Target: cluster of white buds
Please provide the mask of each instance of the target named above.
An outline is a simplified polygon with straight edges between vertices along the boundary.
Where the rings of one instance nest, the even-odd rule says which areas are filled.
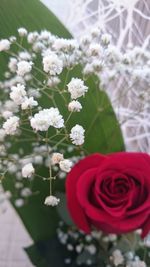
[[[52,156],[51,161],[53,165],[58,164],[59,164],[60,169],[65,172],[69,172],[70,171],[72,166],[72,162],[68,159],[64,159],[64,158],[63,154],[59,153],[53,153]]]

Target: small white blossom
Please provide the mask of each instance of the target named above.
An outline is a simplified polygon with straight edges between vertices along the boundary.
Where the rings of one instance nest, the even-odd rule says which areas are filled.
[[[78,48],[78,44],[76,40],[72,39],[72,40],[65,39],[63,38],[59,38],[55,40],[53,46],[53,48],[57,51],[61,51],[59,50],[66,52],[66,53],[70,51],[74,51],[73,50]]]
[[[22,110],[26,110],[26,109],[34,107],[38,105],[38,102],[36,100],[35,101],[33,97],[27,98],[29,97],[25,97],[24,100],[21,105]]]
[[[34,163],[39,165],[43,163],[43,157],[40,155],[36,155],[34,158]]]
[[[24,200],[20,198],[20,199],[15,200],[15,206],[18,208],[23,206],[24,204]]]
[[[144,261],[138,260],[134,260],[136,261],[132,261],[128,263],[126,267],[147,267],[146,263]]]
[[[4,145],[2,144],[0,144],[0,156],[5,156],[6,154],[6,149]]]
[[[86,250],[92,255],[94,255],[96,252],[96,246],[92,244],[91,244],[87,246],[86,245]]]
[[[17,38],[14,36],[10,36],[9,41],[12,43],[16,42]]]
[[[49,195],[51,196],[47,196],[45,199],[45,200],[44,204],[50,206],[57,206],[60,201],[60,199],[55,197],[56,196]]]
[[[0,53],[2,51],[6,51],[10,49],[10,41],[6,39],[2,39],[1,41],[0,39]]]
[[[21,37],[27,36],[27,30],[24,28],[20,28],[19,27],[18,32]]]
[[[31,60],[31,54],[27,51],[23,51],[19,52],[19,58],[22,60],[28,61]]]
[[[50,74],[51,75],[57,75],[61,73],[63,69],[63,64],[62,60],[60,60],[56,54],[49,54],[51,55],[47,55],[43,57],[43,67],[45,72]]]
[[[13,112],[13,113],[18,111],[18,107],[15,102],[14,104],[14,101],[10,100],[6,100],[6,101],[4,105],[4,109],[9,111]]]
[[[69,93],[71,94],[71,98],[74,99],[76,99],[80,97],[86,95],[84,94],[88,91],[88,87],[84,85],[84,83],[81,79],[77,78],[72,78],[69,84],[67,85]]]
[[[97,28],[92,28],[91,33],[92,37],[95,37],[93,38],[98,37],[99,37],[100,33],[100,29],[96,27]]]
[[[110,44],[112,37],[110,34],[104,34],[101,36],[101,40],[104,45],[106,45]]]
[[[70,160],[66,159],[65,159],[61,161],[60,160],[59,165],[61,170],[65,172],[70,172],[72,166],[72,162]]]
[[[18,127],[19,127],[19,118],[17,116],[13,116],[7,119],[7,120],[3,125],[3,129],[4,129],[6,134],[9,135],[15,135],[16,132]]]
[[[83,246],[85,245],[82,244],[80,244],[75,247],[77,248],[75,248],[77,253],[81,253],[82,249],[83,251]]]
[[[63,154],[59,153],[53,153],[51,160],[51,161],[53,165],[57,164],[64,159]]]
[[[62,128],[64,125],[64,121],[62,115],[60,115],[59,110],[56,108],[52,108],[48,109],[44,109],[35,114],[34,117],[32,117],[30,121],[31,125],[31,127],[37,131],[47,131],[50,126],[52,126],[56,128]]]
[[[22,169],[22,176],[26,178],[29,178],[34,174],[35,170],[32,164],[33,163],[29,163],[25,165]]]
[[[117,266],[121,264],[123,264],[124,260],[124,258],[120,250],[116,249],[117,250],[113,251],[112,255],[112,259],[115,266]]]
[[[47,84],[47,86],[51,87],[54,86],[58,85],[60,83],[60,79],[56,76],[52,76],[48,79]]]
[[[40,92],[38,88],[34,89],[36,88],[30,88],[28,91],[29,96],[32,97],[36,98],[40,98],[41,96]]]
[[[5,138],[5,134],[6,136],[5,131],[4,129],[0,129],[0,142],[3,142]]]
[[[73,144],[78,145],[82,145],[84,142],[84,133],[85,131],[83,127],[77,124],[71,129],[70,137],[72,141]]]
[[[13,116],[13,113],[12,112],[8,110],[4,110],[3,112],[2,110],[2,117],[5,119],[7,119]]]
[[[38,32],[34,31],[36,32],[30,32],[27,37],[28,43],[30,43],[30,44],[35,42],[38,37]]]
[[[24,98],[26,95],[25,86],[20,84],[17,84],[17,86],[12,86],[11,90],[10,97],[14,102],[15,104],[20,105],[24,102]]]
[[[17,59],[12,57],[11,57],[9,61],[8,66],[9,70],[13,73],[15,73],[17,69]]]
[[[18,61],[17,68],[17,73],[19,76],[23,76],[28,73],[31,72],[33,63],[30,61],[30,62],[23,60],[19,62]]]
[[[80,111],[82,108],[82,106],[79,101],[75,100],[71,101],[68,105],[68,110],[72,112],[80,112]]]
[[[24,197],[28,197],[32,195],[32,192],[30,188],[23,188],[20,193],[21,196]]]
[[[96,43],[91,43],[93,44],[90,44],[88,51],[88,55],[91,56],[100,56],[101,53],[102,55],[102,49],[100,45]]]

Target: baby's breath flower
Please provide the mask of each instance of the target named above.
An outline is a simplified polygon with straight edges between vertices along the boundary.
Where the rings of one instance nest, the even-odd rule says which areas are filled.
[[[33,64],[30,60],[30,62],[23,60],[19,62],[18,61],[17,68],[17,73],[19,76],[23,76],[28,73],[32,70],[32,66]]]
[[[13,116],[13,113],[12,112],[8,110],[4,110],[3,112],[2,110],[2,117],[5,119],[7,119]]]
[[[103,34],[102,33],[101,40],[102,44],[106,45],[110,44],[112,36],[109,34],[105,34],[107,33]]]
[[[27,98],[29,97],[25,97],[24,100],[21,105],[22,110],[26,110],[26,109],[34,107],[38,105],[38,102],[36,100],[35,101],[33,97]]]
[[[52,53],[49,55],[47,55],[43,57],[43,67],[45,72],[50,74],[51,75],[57,75],[61,73],[63,69],[63,64],[62,60],[60,60],[56,54]]]
[[[3,125],[3,129],[4,129],[6,134],[9,135],[15,135],[18,127],[19,127],[19,118],[17,116],[13,116],[7,119],[7,120]]]
[[[72,166],[72,162],[70,160],[66,159],[65,159],[61,161],[60,160],[59,165],[61,170],[65,172],[70,172]]]
[[[34,117],[32,117],[30,121],[31,125],[31,127],[37,131],[47,131],[50,126],[52,126],[56,128],[62,128],[64,125],[64,121],[62,115],[60,115],[59,110],[57,108],[53,108],[53,107],[49,109],[44,109],[35,114]]]
[[[2,51],[6,51],[10,49],[10,41],[6,39],[2,39],[1,41],[0,39],[0,53]]]
[[[53,165],[57,164],[64,159],[63,154],[59,153],[53,153],[52,156],[51,161]]]
[[[32,60],[31,59],[31,54],[27,51],[23,51],[19,52],[19,53],[18,57],[19,55],[19,59],[26,61]]]
[[[15,206],[18,208],[23,206],[24,204],[24,199],[19,198],[21,199],[16,199],[15,202]]]
[[[24,98],[26,95],[25,86],[21,84],[17,84],[17,86],[12,86],[10,94],[10,98],[14,101],[15,104],[20,105],[24,102]]]
[[[71,101],[68,105],[68,110],[72,112],[80,112],[80,111],[82,108],[82,106],[79,101],[75,100]]]
[[[23,188],[20,193],[21,196],[24,197],[28,197],[32,195],[32,193],[31,189],[26,187],[27,188]]]
[[[84,83],[81,79],[77,78],[72,78],[68,85],[67,85],[69,93],[71,94],[71,98],[74,99],[76,99],[80,97],[86,95],[84,94],[88,91],[88,87],[84,85]]]
[[[89,56],[100,56],[98,55],[102,54],[102,49],[100,45],[96,43],[92,43],[89,47],[88,52]]]
[[[9,70],[13,73],[15,73],[17,69],[17,59],[12,57],[11,57],[8,64]]]
[[[27,36],[27,30],[24,28],[22,27],[18,29],[18,34],[22,37]]]
[[[81,252],[83,249],[83,244],[78,244],[80,245],[77,245],[75,249],[77,253],[81,253]]]
[[[138,260],[134,260],[136,261],[132,261],[128,263],[126,267],[147,267],[146,263],[144,261]]]
[[[28,43],[32,44],[33,43],[35,42],[38,37],[39,33],[38,35],[38,32],[34,31],[36,32],[30,32],[27,37]]]
[[[60,83],[60,79],[56,76],[52,76],[48,79],[47,83],[47,87],[48,86],[50,87],[55,86]]]
[[[124,260],[124,258],[120,250],[117,249],[113,251],[112,256],[112,260],[115,266],[117,266],[121,264],[123,264]]]
[[[93,244],[89,244],[91,245],[86,246],[86,250],[92,255],[94,255],[96,252],[96,246]]]
[[[22,169],[22,176],[26,178],[28,178],[32,177],[33,173],[34,175],[35,170],[32,164],[33,163],[29,163],[25,165]]]
[[[78,145],[82,145],[84,142],[84,133],[85,131],[83,127],[77,124],[71,129],[70,137],[72,141],[73,144]]]
[[[57,206],[60,201],[60,199],[55,197],[56,196],[49,195],[51,196],[47,196],[45,199],[45,200],[44,204],[50,206]]]

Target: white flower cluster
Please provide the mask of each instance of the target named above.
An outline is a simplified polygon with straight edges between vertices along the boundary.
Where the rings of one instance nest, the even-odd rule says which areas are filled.
[[[31,126],[35,131],[46,131],[48,130],[50,126],[52,126],[56,128],[60,128],[64,127],[64,120],[62,116],[63,115],[60,115],[58,108],[52,108],[54,107],[48,109],[44,109],[35,114],[30,120]]]
[[[0,39],[0,53],[2,51],[6,51],[10,49],[10,45],[11,45],[10,41],[6,39],[2,39],[1,41]]]
[[[72,112],[80,112],[80,111],[82,108],[82,106],[79,101],[75,100],[71,101],[68,105],[68,110]]]
[[[76,99],[82,96],[84,96],[87,91],[88,91],[88,87],[84,85],[84,83],[81,79],[77,78],[72,78],[70,82],[69,82],[67,86],[68,88],[69,93],[71,94],[71,98],[74,99]]]
[[[12,86],[10,94],[10,98],[14,101],[15,104],[20,105],[23,103],[24,99],[24,98],[26,95],[25,86],[21,84],[17,84],[17,86]]]
[[[17,116],[13,116],[9,118],[8,118],[6,122],[4,122],[3,127],[3,128],[5,131],[6,135],[15,135],[19,126],[19,118]]]
[[[50,74],[51,75],[56,75],[61,73],[63,69],[63,64],[62,60],[59,59],[57,55],[53,53],[54,54],[47,55],[43,57],[43,67],[45,72]]]
[[[10,98],[13,100],[16,105],[21,105],[22,110],[25,110],[29,108],[32,108],[38,105],[38,103],[33,97],[29,97],[28,99],[27,94],[27,93],[25,89],[25,86],[22,84],[17,84],[16,86],[12,86],[10,94]]]
[[[31,72],[33,63],[32,62],[28,62],[28,61],[23,60],[19,62],[18,61],[17,68],[17,74],[20,76],[24,76],[26,74]]]
[[[45,200],[44,204],[50,206],[55,207],[53,206],[57,206],[60,201],[60,199],[55,197],[56,196],[49,195],[51,196],[47,196],[45,199]]]
[[[112,260],[114,264],[114,266],[118,266],[124,263],[124,258],[120,250],[116,249],[118,250],[114,250],[112,254]]]
[[[22,172],[22,176],[26,178],[31,178],[35,171],[34,167],[33,167],[32,163],[30,163],[26,164],[24,167],[23,165]]]
[[[59,153],[53,153],[51,160],[51,161],[53,165],[58,164],[59,164],[60,169],[65,172],[70,172],[72,166],[72,162],[70,160],[66,159],[64,159],[63,154]]]
[[[70,137],[72,141],[73,144],[81,146],[79,145],[82,145],[84,142],[84,132],[85,132],[84,128],[80,125],[78,125],[78,124],[74,126],[71,130]]]
[[[22,27],[18,29],[18,34],[22,37],[27,36],[27,30],[24,28]]]

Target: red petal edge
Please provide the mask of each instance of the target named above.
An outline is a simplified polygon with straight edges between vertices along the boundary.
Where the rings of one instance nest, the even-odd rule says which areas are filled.
[[[72,218],[74,222],[78,227],[78,228],[82,230],[86,233],[90,233],[91,231],[91,229],[88,219],[83,210],[78,202],[76,191],[78,189],[76,188],[78,179],[83,172],[91,168],[98,167],[99,167],[101,163],[107,156],[105,156],[101,154],[96,153],[89,156],[88,156],[81,160],[75,165],[67,176],[66,183],[66,189],[67,203],[68,209]]]

